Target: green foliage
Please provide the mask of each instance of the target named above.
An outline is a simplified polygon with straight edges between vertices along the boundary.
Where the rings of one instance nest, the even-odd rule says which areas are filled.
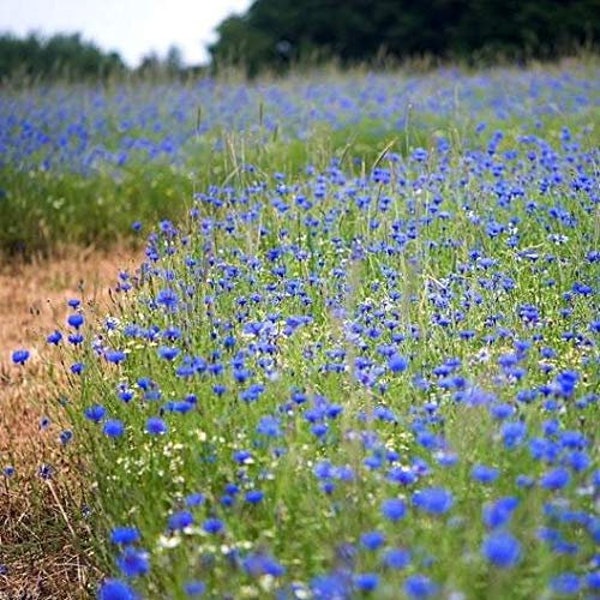
[[[58,34],[46,39],[42,38],[35,34],[30,34],[26,39],[20,39],[10,34],[0,35],[0,81],[10,79],[22,81],[64,79],[74,80],[89,79],[95,80],[107,78],[112,75],[121,74],[125,71],[125,65],[117,52],[104,53],[93,43],[82,40],[79,33],[73,34]]]
[[[137,220],[146,223],[168,218],[181,218],[186,209],[180,199],[189,196],[191,186],[178,174],[167,168],[154,171],[132,169],[118,181],[107,175],[98,175],[88,178],[72,174],[59,174],[43,171],[20,172],[7,168],[0,171],[0,178],[10,187],[0,202],[0,251],[8,255],[19,256],[28,259],[36,255],[48,256],[74,244],[106,248],[118,241],[130,236],[132,223]]]
[[[567,2],[556,0],[501,1],[497,0],[438,0],[425,4],[416,0],[379,0],[375,2],[351,0],[341,3],[330,0],[256,0],[245,15],[228,17],[218,28],[219,39],[210,49],[215,67],[227,64],[243,66],[251,77],[263,69],[280,71],[292,64],[335,58],[346,64],[365,62],[379,63],[384,58],[401,59],[426,56],[458,59],[468,62],[490,62],[501,58],[525,60],[534,58],[551,59],[597,41],[600,36],[600,4],[595,0],[574,0]]]

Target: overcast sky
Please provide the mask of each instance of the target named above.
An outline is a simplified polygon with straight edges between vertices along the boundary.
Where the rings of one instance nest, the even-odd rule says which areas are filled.
[[[253,0],[0,0],[0,33],[12,32],[20,37],[34,30],[44,35],[80,32],[86,41],[93,41],[104,50],[116,50],[127,64],[133,67],[138,65],[142,57],[152,51],[164,56],[170,45],[177,45],[182,51],[184,61],[188,64],[197,64],[208,60],[206,45],[216,40],[214,28],[226,17],[233,13],[244,13]]]

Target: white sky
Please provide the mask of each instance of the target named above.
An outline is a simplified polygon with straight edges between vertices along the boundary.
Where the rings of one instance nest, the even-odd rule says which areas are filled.
[[[142,57],[153,50],[163,57],[171,44],[177,45],[182,51],[184,62],[188,64],[198,64],[208,61],[207,45],[216,40],[214,29],[223,19],[233,13],[244,13],[249,7],[253,0],[0,0],[0,33],[10,32],[20,37],[34,31],[44,35],[81,32],[84,41],[93,41],[105,51],[116,50],[127,64],[133,67],[138,65]]]

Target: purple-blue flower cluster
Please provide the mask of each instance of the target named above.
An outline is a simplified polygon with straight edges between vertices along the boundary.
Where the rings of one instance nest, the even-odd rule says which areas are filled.
[[[360,74],[325,83],[315,78],[294,77],[284,84],[264,82],[256,85],[225,83],[204,79],[194,84],[146,85],[80,89],[74,94],[68,87],[54,86],[35,96],[28,91],[4,96],[0,102],[0,146],[3,150],[0,166],[17,165],[24,170],[71,171],[88,175],[108,171],[117,176],[136,164],[169,165],[176,168],[189,167],[204,139],[218,151],[226,144],[223,138],[210,135],[223,129],[263,143],[276,134],[289,140],[307,138],[318,124],[334,131],[353,131],[369,122],[372,136],[394,135],[408,124],[428,132],[428,123],[446,123],[457,117],[457,107],[466,107],[467,112],[509,127],[515,119],[526,119],[539,127],[545,119],[561,114],[584,115],[597,104],[600,93],[598,69],[577,65],[550,73],[507,69],[469,75],[452,69],[428,75],[398,77],[396,73]],[[505,138],[504,131],[492,132],[483,149],[489,157],[497,154]],[[415,147],[410,154],[413,161],[425,167],[432,154],[431,148]],[[506,224],[492,218],[484,228],[490,236],[497,236],[506,231]],[[576,135],[565,126],[564,133],[557,132],[566,148],[579,144]],[[538,181],[544,191],[560,182],[561,174],[550,173]],[[390,173],[384,168],[373,171],[376,182],[389,182]],[[493,167],[501,188],[506,166],[495,163]],[[572,216],[559,208],[554,214],[565,223],[571,222]],[[479,136],[485,134],[490,126],[482,120],[474,129]],[[589,178],[584,175],[578,178],[580,188],[590,184]],[[311,205],[310,195],[296,200],[304,206]],[[135,222],[132,227],[138,231],[142,224]],[[446,148],[450,142],[444,140],[439,147]],[[359,199],[361,205],[368,205],[368,199]]]

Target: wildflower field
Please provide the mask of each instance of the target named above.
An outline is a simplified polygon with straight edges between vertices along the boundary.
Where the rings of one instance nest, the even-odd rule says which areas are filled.
[[[476,72],[314,74],[252,84],[206,81],[191,85],[145,85],[110,89],[60,88],[1,94],[0,245],[4,252],[50,252],[60,243],[108,243],[139,230],[147,235],[145,259],[137,270],[117,273],[111,314],[90,313],[81,298],[71,299],[68,320],[47,333],[46,361],[66,374],[57,388],[53,419],[61,464],[77,464],[83,489],[81,516],[101,579],[90,593],[101,599],[268,598],[286,599],[421,598],[475,599],[600,597],[600,473],[598,435],[600,411],[600,67],[592,60],[547,67]],[[29,350],[12,351],[13,369],[29,369]],[[38,475],[47,481],[59,475],[60,464],[42,463]],[[0,455],[7,487],[18,476]]]

